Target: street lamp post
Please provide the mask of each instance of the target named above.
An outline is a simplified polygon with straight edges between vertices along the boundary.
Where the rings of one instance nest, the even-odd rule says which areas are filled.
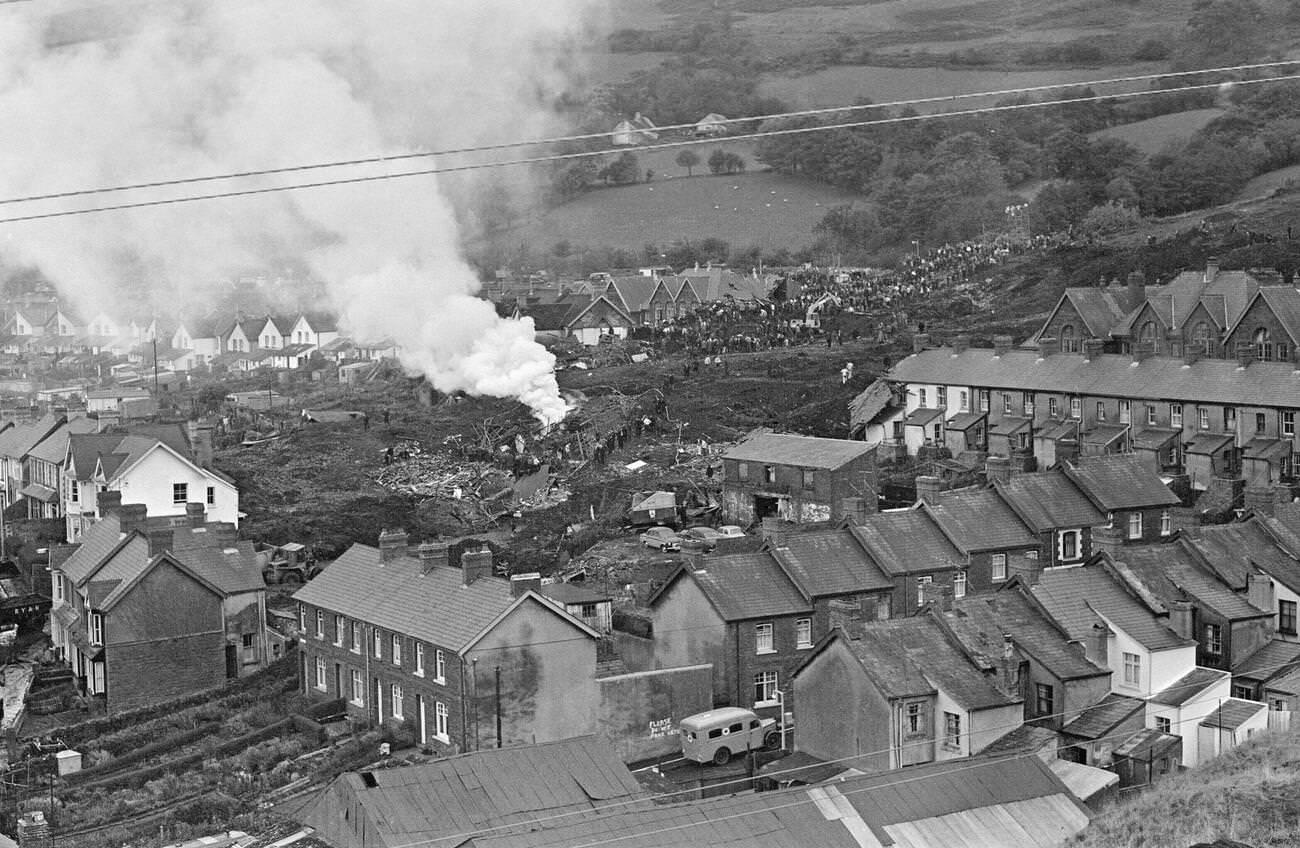
[[[780,751],[786,750],[786,731],[784,701],[785,694],[782,690],[777,689],[774,693],[777,701],[778,711],[778,726],[780,737]]]

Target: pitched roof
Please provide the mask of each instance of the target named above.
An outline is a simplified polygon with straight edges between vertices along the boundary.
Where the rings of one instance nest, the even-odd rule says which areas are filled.
[[[708,556],[703,559],[703,567],[698,569],[683,569],[680,574],[695,582],[724,620],[735,621],[809,612],[813,607],[767,551]],[[662,590],[656,597],[663,597]]]
[[[1095,338],[1107,338],[1111,330],[1124,316],[1127,311],[1124,301],[1126,294],[1124,289],[1113,290],[1094,287],[1068,287],[1062,295],[1062,300],[1071,303],[1082,320],[1088,336]],[[1053,310],[1052,318],[1059,309],[1059,305],[1057,310]]]
[[[1168,544],[1138,545],[1125,545],[1113,555],[1135,573],[1156,596],[1166,603],[1175,600],[1190,600],[1208,608],[1231,621],[1272,616],[1272,612],[1259,610],[1215,577],[1200,568],[1187,540],[1180,540]]]
[[[1036,532],[1057,529],[1091,527],[1105,523],[1106,518],[1063,472],[1058,469],[1052,471],[1016,475],[1006,482],[995,482],[995,490],[1027,525]]]
[[[975,552],[1037,546],[1040,542],[995,491],[982,488],[969,488],[942,492],[934,499],[921,503],[920,508],[930,514],[943,532],[959,550],[968,555]]]
[[[1290,533],[1286,527],[1274,517],[1257,515],[1243,522],[1201,527],[1194,536],[1183,537],[1185,544],[1202,558],[1202,562],[1234,591],[1246,591],[1248,584],[1248,575],[1255,566],[1294,590],[1300,590],[1300,563],[1295,554],[1300,554],[1300,536],[1295,537],[1293,554]]]
[[[571,314],[575,311],[576,303],[565,300],[552,303],[546,303],[532,304],[520,307],[520,316],[533,319],[534,325],[534,330],[538,332],[555,331],[561,330],[568,326]],[[333,341],[321,349],[331,348]]]
[[[98,428],[98,424],[95,420],[83,417],[79,417],[71,420],[56,429],[29,452],[31,458],[60,465],[65,461],[70,434],[75,433],[92,433]]]
[[[1201,726],[1235,730],[1267,708],[1265,704],[1258,702],[1235,698],[1230,698],[1222,702],[1221,706],[1201,721]]]
[[[1257,300],[1262,300],[1276,316],[1283,329],[1288,335],[1293,343],[1300,343],[1300,291],[1291,286],[1266,286],[1258,289],[1247,306],[1236,318],[1228,330],[1228,334],[1234,332],[1245,318],[1251,305]]]
[[[452,650],[463,650],[515,603],[509,582],[493,576],[481,577],[465,587],[461,568],[437,565],[424,574],[419,559],[403,554],[382,562],[379,549],[355,543],[319,575],[294,594],[294,600],[336,612]],[[531,592],[518,600],[533,598],[590,636],[586,628]]]
[[[1063,725],[1061,729],[1061,733],[1086,739],[1097,739],[1110,735],[1116,726],[1139,711],[1145,711],[1146,703],[1143,699],[1129,697],[1112,692],[1107,694],[1102,700],[1083,711],[1080,715]]]
[[[908,653],[908,636],[924,619],[898,619],[873,622],[862,627],[856,638],[850,638],[841,631],[834,631],[833,639],[837,639],[846,647],[878,689],[888,698],[900,698],[935,694],[936,688]],[[815,659],[815,654],[800,668],[807,668]]]
[[[1181,706],[1192,700],[1211,686],[1231,677],[1229,672],[1216,669],[1198,666],[1161,691],[1151,696],[1150,701],[1169,706]]]
[[[1134,398],[1156,398],[1193,403],[1300,408],[1300,380],[1295,379],[1291,362],[1256,362],[1242,369],[1235,360],[1201,359],[1187,365],[1182,358],[1152,356],[1136,364],[1129,355],[1103,354],[1090,360],[1078,355],[1062,354],[1040,358],[1037,351],[1013,349],[998,357],[992,350],[971,348],[957,354],[948,348],[935,348],[912,354],[896,363],[887,378],[896,381],[1004,389]]]
[[[875,450],[874,446],[855,440],[822,438],[792,434],[763,432],[752,435],[723,453],[724,459],[835,470],[854,460]]]
[[[888,574],[894,576],[959,568],[964,559],[963,555],[943,533],[926,512],[908,509],[888,511],[867,516],[860,524],[849,528],[868,550],[878,565]]]
[[[800,587],[812,598],[891,589],[894,583],[871,558],[850,531],[845,529],[829,529],[786,534],[781,543],[772,548],[772,555]]]
[[[443,758],[423,764],[345,773],[336,779],[336,789],[346,793],[348,806],[358,805],[376,829],[375,840],[381,845],[426,844],[449,847],[462,844],[468,834],[528,832],[537,830],[536,820],[556,817],[566,824],[591,818],[603,805],[631,809],[626,803],[645,796],[639,784],[610,748],[589,735],[547,743],[482,750]],[[337,823],[330,810],[340,801],[325,796],[306,810],[303,819],[328,839]]]
[[[1032,594],[1053,618],[1075,639],[1085,639],[1091,637],[1093,624],[1103,620],[1112,623],[1149,650],[1157,651],[1184,647],[1196,644],[1191,640],[1184,640],[1171,630],[1149,610],[1131,596],[1098,564],[1079,567],[1043,570],[1037,584],[1029,588]]]
[[[1014,646],[1022,653],[1033,658],[1059,679],[1068,680],[1107,675],[1110,671],[1097,666],[1083,656],[1070,642],[1071,638],[1046,617],[1019,591],[1007,590],[955,600],[951,611],[931,610],[962,644],[977,666],[993,669],[998,667],[1003,649],[1003,634],[1010,635]]]
[[[264,589],[266,585],[260,564],[252,542],[243,541],[227,546],[220,546],[212,544],[186,543],[184,539],[194,537],[177,533],[172,546],[173,556],[207,579],[224,594],[236,594]]]
[[[1234,677],[1263,682],[1295,668],[1300,668],[1300,643],[1289,642],[1274,638],[1234,666],[1232,670]]]
[[[109,514],[89,526],[83,533],[80,546],[63,562],[61,570],[74,586],[78,586],[95,571],[122,541],[121,527],[117,515]]]
[[[1156,473],[1136,455],[1117,454],[1105,456],[1080,457],[1075,463],[1065,463],[1064,471],[1093,502],[1106,511],[1161,506],[1173,506],[1180,502],[1177,496],[1164,484]]]
[[[0,456],[19,459],[25,456],[60,425],[64,419],[58,416],[47,414],[36,421],[19,425],[0,431]]]
[[[657,278],[639,275],[613,277],[607,284],[605,294],[616,303],[620,304],[629,315],[646,310],[655,291],[660,284]]]

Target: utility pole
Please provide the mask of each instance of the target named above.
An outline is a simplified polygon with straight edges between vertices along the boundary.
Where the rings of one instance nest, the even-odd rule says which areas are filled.
[[[155,336],[152,340],[152,344],[154,360],[153,365],[154,387],[155,399],[159,392],[158,356],[157,338]]]
[[[502,733],[501,676],[501,670],[500,665],[495,665],[495,697],[496,719],[496,748],[503,748]]]

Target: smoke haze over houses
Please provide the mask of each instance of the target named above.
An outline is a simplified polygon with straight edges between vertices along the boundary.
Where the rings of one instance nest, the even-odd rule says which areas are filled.
[[[342,0],[231,0],[94,7],[45,0],[4,6],[0,16],[0,199],[541,137],[556,130],[548,107],[566,86],[567,45],[587,26],[585,0],[390,0],[375,4]],[[553,378],[551,355],[534,342],[531,322],[502,321],[476,293],[478,278],[462,257],[461,217],[439,177],[425,176],[5,224],[0,232],[0,263],[36,267],[87,314],[135,306],[166,312],[214,300],[219,285],[244,272],[294,265],[320,282],[345,331],[361,339],[391,338],[402,347],[404,364],[442,390],[520,398],[544,421],[558,420],[564,409]],[[442,159],[372,164],[0,206],[1,217],[381,174],[466,161]]]

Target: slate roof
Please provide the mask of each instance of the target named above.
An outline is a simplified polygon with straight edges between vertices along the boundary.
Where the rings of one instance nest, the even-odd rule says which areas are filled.
[[[539,590],[542,595],[563,605],[574,604],[610,602],[611,598],[609,592],[601,592],[583,582],[572,583],[566,582],[559,582],[543,585]]]
[[[474,837],[474,848],[564,848],[610,841],[611,835],[631,846],[661,848],[859,848],[868,845],[927,846],[963,844],[1023,848],[1054,848],[1087,826],[1090,814],[1043,761],[1032,756],[964,759],[959,769],[946,761],[911,767],[906,770],[845,777],[831,784],[717,797],[694,802],[633,808],[619,807],[596,818],[575,822],[563,820],[532,832]]]
[[[889,373],[888,379],[905,382],[971,386],[981,388],[1073,393],[1078,395],[1160,399],[1222,405],[1300,408],[1300,381],[1293,376],[1293,365],[1288,362],[1256,362],[1242,370],[1235,360],[1201,359],[1189,365],[1180,358],[1152,356],[1136,364],[1129,355],[1104,354],[1089,361],[1078,355],[1063,354],[1040,358],[1036,351],[1013,349],[998,358],[992,350],[973,348],[954,354],[950,348],[934,348],[913,354],[899,361]]]
[[[13,426],[0,432],[0,455],[20,459],[26,455],[59,426],[61,419],[53,415],[46,415],[34,422]]]
[[[266,585],[261,568],[252,542],[242,541],[229,546],[206,545],[184,546],[173,545],[173,556],[209,581],[224,594],[236,594],[264,589]]]
[[[1106,517],[1059,469],[1045,472],[1014,475],[1008,482],[995,482],[995,490],[1028,526],[1037,532],[1059,529],[1093,527],[1106,523]]]
[[[936,690],[907,652],[908,636],[922,619],[899,619],[873,622],[863,627],[857,638],[850,638],[837,630],[835,637],[845,645],[877,687],[887,698],[900,698],[935,694]],[[814,660],[815,655],[805,662],[805,666]]]
[[[1290,642],[1275,638],[1266,643],[1253,653],[1232,668],[1233,677],[1262,682],[1284,673],[1291,667],[1300,668],[1300,643]]]
[[[379,549],[355,543],[315,578],[293,594],[294,600],[329,610],[437,645],[454,650],[462,650],[513,603],[509,581],[492,576],[481,577],[468,586],[462,586],[462,569],[438,565],[424,575],[418,559],[404,554],[382,563]]]
[[[835,470],[864,455],[874,451],[874,446],[855,440],[821,438],[791,434],[757,433],[727,450],[723,455],[724,459]]]
[[[1274,676],[1265,679],[1264,686],[1266,692],[1279,692],[1294,695],[1300,695],[1300,668],[1292,667],[1280,671]]]
[[[1229,434],[1198,433],[1185,445],[1185,453],[1212,455],[1233,442],[1235,438]]]
[[[1131,757],[1146,762],[1151,762],[1155,755],[1178,745],[1181,741],[1181,735],[1168,734],[1152,729],[1144,729],[1131,736],[1116,748],[1113,753],[1115,757]]]
[[[920,407],[915,409],[905,417],[905,424],[908,426],[925,426],[936,419],[943,415],[944,410],[939,408],[930,408]]]
[[[103,562],[122,540],[121,528],[117,515],[109,514],[87,527],[83,533],[80,546],[63,562],[61,570],[74,586],[80,585]]]
[[[1003,634],[1009,634],[1016,648],[1040,663],[1055,676],[1063,680],[1108,675],[1109,670],[1096,666],[1069,643],[1070,637],[1061,631],[1018,591],[1009,590],[955,600],[951,611],[932,610],[931,614],[941,618],[946,625],[972,656],[976,665],[986,668],[998,668],[1003,648]]]
[[[964,431],[987,418],[987,413],[977,412],[968,412],[964,413],[959,413],[953,416],[945,422],[945,428],[949,430]]]
[[[925,512],[911,509],[888,511],[867,516],[861,524],[849,528],[855,537],[862,542],[878,565],[890,576],[906,575],[960,568],[965,558]]]
[[[811,611],[812,606],[785,574],[770,554],[763,552],[733,554],[708,556],[703,561],[704,567],[696,570],[684,569],[681,573],[684,578],[693,579],[725,622],[788,615]],[[656,597],[664,596],[662,590]]]
[[[1241,595],[1234,592],[1219,580],[1198,568],[1185,540],[1180,540],[1170,544],[1125,545],[1113,556],[1126,565],[1161,601],[1190,600],[1203,605],[1231,621],[1272,616],[1272,612],[1258,610]]]
[[[575,310],[575,304],[570,301],[559,301],[561,302],[528,305],[520,308],[521,317],[529,317],[533,319],[535,331],[543,332],[548,331],[552,332],[562,330],[567,327],[570,316]],[[321,350],[332,349],[337,339],[324,346]]]
[[[1178,707],[1192,700],[1212,685],[1230,677],[1229,673],[1221,670],[1203,667],[1197,667],[1163,690],[1151,696],[1150,700],[1155,703]]]
[[[1235,730],[1267,708],[1265,704],[1258,702],[1235,698],[1229,698],[1216,710],[1202,720],[1201,726],[1208,727],[1217,727],[1229,730]]]
[[[181,427],[177,425],[161,425],[157,426],[141,425],[124,434],[73,433],[69,435],[69,449],[72,454],[77,480],[84,481],[91,479],[97,460],[101,462],[107,480],[111,481],[123,469],[128,468],[160,443],[167,445],[188,461],[192,461],[192,453]],[[227,479],[214,469],[205,469],[214,475]]]
[[[659,283],[658,279],[640,275],[613,277],[606,286],[606,294],[630,314],[642,312],[648,309],[650,301]]]
[[[1291,286],[1264,286],[1259,289],[1250,302],[1235,319],[1232,326],[1228,331],[1229,335],[1235,331],[1256,299],[1262,299],[1277,317],[1279,322],[1294,344],[1300,341],[1297,337],[1297,331],[1300,331],[1300,291]]]
[[[70,433],[94,433],[98,427],[98,422],[89,418],[80,417],[72,419],[59,427],[34,447],[28,454],[30,458],[60,465],[65,461]]]
[[[1179,504],[1179,499],[1143,461],[1135,455],[1118,454],[1107,456],[1081,457],[1077,462],[1065,464],[1065,472],[1093,502],[1106,511],[1162,506],[1173,506]]]
[[[1116,291],[1094,287],[1070,287],[1065,290],[1063,298],[1072,304],[1082,320],[1090,336],[1096,338],[1107,338],[1112,327],[1123,318],[1127,311],[1124,301],[1127,292],[1122,288]]]
[[[772,554],[794,580],[809,596],[818,597],[891,589],[894,583],[872,559],[850,531],[845,529],[832,529],[787,534],[780,545],[774,547]]]
[[[345,773],[336,779],[335,788],[350,809],[355,804],[366,812],[378,845],[420,844],[448,848],[463,844],[467,834],[489,832],[498,835],[540,818],[557,817],[564,825],[590,818],[601,806],[614,805],[619,809],[636,809],[625,803],[645,796],[637,781],[610,748],[589,735],[549,743],[489,749],[443,758],[423,764]],[[302,818],[333,844],[347,843],[331,810],[340,800],[325,797],[309,807]],[[518,827],[519,832],[527,833],[537,826]]]
[[[1150,650],[1157,651],[1194,645],[1194,640],[1184,640],[1167,627],[1163,622],[1126,592],[1119,584],[1097,564],[1063,569],[1048,569],[1043,571],[1037,584],[1031,587],[1031,593],[1055,620],[1075,639],[1085,639],[1091,637],[1093,624],[1099,621],[1098,613]]]
[[[1136,713],[1145,711],[1146,703],[1143,699],[1130,697],[1110,692],[1101,701],[1083,711],[1079,716],[1062,726],[1061,733],[1090,740],[1103,738],[1111,733],[1116,726]]]
[[[1038,546],[1039,541],[994,490],[980,488],[970,488],[942,492],[933,500],[922,504],[920,508],[930,514],[943,532],[959,550],[968,555],[976,552]]]
[[[1182,435],[1182,430],[1170,428],[1147,427],[1134,433],[1131,439],[1134,449],[1159,450]]]
[[[1248,576],[1254,564],[1285,585],[1300,591],[1300,562],[1279,544],[1287,545],[1287,529],[1272,517],[1255,516],[1247,521],[1227,524],[1201,527],[1195,536],[1184,537],[1185,544],[1200,555],[1204,564],[1210,567],[1229,588],[1242,593],[1247,589]],[[1300,552],[1300,538],[1296,538],[1297,552]]]
[[[876,379],[869,386],[850,401],[849,405],[851,422],[860,423],[870,422],[881,412],[892,404],[894,400],[894,392],[887,381],[880,379]]]

